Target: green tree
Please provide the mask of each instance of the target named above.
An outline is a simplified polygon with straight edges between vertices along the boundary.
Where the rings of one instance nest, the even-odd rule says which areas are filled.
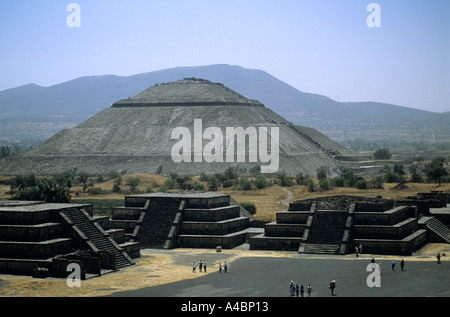
[[[323,178],[319,180],[319,186],[321,190],[328,190],[330,187],[330,183],[328,179],[327,178]]]
[[[208,178],[207,183],[209,192],[210,191],[217,191],[219,187],[220,182],[216,175],[209,175]]]
[[[380,148],[376,150],[375,151],[373,155],[373,156],[375,160],[381,160],[385,159],[389,160],[392,156],[392,155],[389,150],[382,148]]]
[[[12,154],[10,147],[6,146],[2,146],[0,149],[0,158],[3,158],[11,156]]]
[[[261,166],[259,165],[255,165],[250,168],[250,174],[255,177],[257,177],[260,173],[261,175]]]
[[[89,174],[85,172],[79,172],[77,178],[78,183],[82,185],[83,189],[83,191],[87,191],[86,190],[89,186],[88,182],[89,180]]]
[[[332,184],[333,182],[334,186],[339,187],[344,187],[345,185],[345,181],[344,177],[340,176],[336,177],[332,179]]]
[[[309,176],[303,174],[303,173],[299,172],[295,177],[295,180],[298,185],[307,185],[309,178]]]
[[[259,189],[262,189],[272,185],[270,181],[268,180],[267,179],[263,174],[259,174],[255,179],[254,182],[255,186]]]
[[[138,187],[140,183],[140,179],[137,177],[131,177],[127,180],[126,184],[130,189],[131,193],[136,193],[138,191]]]
[[[395,164],[394,167],[394,173],[396,173],[398,175],[403,175],[407,174],[405,173],[403,164]]]
[[[117,193],[121,191],[121,188],[122,178],[119,174],[119,177],[114,179],[113,184],[113,192]]]
[[[345,168],[343,168],[340,175],[344,180],[344,186],[348,186],[353,187],[357,177],[355,175],[352,169],[347,167]]]
[[[238,178],[238,173],[237,173],[235,168],[231,167],[229,167],[223,172],[224,180],[233,180]]]
[[[329,173],[329,168],[324,166],[320,166],[316,171],[317,175],[317,177],[319,181],[327,178]]]
[[[355,181],[355,187],[358,189],[366,189],[367,187],[367,183],[365,179],[364,178],[360,178]]]
[[[242,187],[243,190],[247,191],[252,189],[252,182],[246,178],[244,177],[240,179],[240,183]]]
[[[420,183],[422,180],[418,170],[418,165],[413,163],[414,164],[409,165],[408,170],[411,176],[411,182],[416,183]]]
[[[276,177],[279,179],[280,183],[281,186],[285,186],[287,187],[292,186],[293,177],[289,176],[284,170],[276,173]]]

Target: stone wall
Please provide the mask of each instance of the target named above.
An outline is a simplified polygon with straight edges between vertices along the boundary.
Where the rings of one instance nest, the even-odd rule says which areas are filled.
[[[265,225],[265,230],[264,234],[268,237],[302,237],[304,232],[306,228],[306,224],[286,223],[269,223]]]
[[[0,273],[4,274],[23,275],[32,276],[36,268],[44,268],[51,271],[52,265],[52,260],[26,259],[2,259],[0,262]]]
[[[223,207],[208,209],[190,208],[186,208],[183,213],[183,221],[207,221],[212,222],[219,221],[225,219],[232,218],[236,218],[240,216],[240,206],[227,206]]]
[[[72,251],[72,239],[68,238],[61,238],[57,239],[38,242],[27,242],[5,241],[0,241],[0,257],[8,258],[31,259],[47,259],[59,254],[64,254],[68,253]]]
[[[391,254],[396,255],[401,254],[406,255],[410,255],[424,244],[426,243],[427,235],[426,230],[417,230],[414,234],[410,235],[407,239],[398,240],[380,239],[354,239],[353,241],[354,245],[362,245],[362,249],[363,253],[384,254]]]
[[[393,225],[407,218],[415,216],[416,209],[414,207],[404,206],[400,206],[390,210],[382,213],[378,212],[355,212],[354,217],[354,224],[367,225]]]
[[[201,222],[195,221],[197,222],[183,221],[181,224],[181,232],[186,235],[192,234],[205,235],[223,235],[228,234],[234,232],[243,230],[249,227],[249,218],[244,217],[229,219],[213,222],[206,222],[208,221]]]
[[[352,234],[354,239],[393,239],[400,240],[407,236],[413,232],[418,228],[417,220],[414,218],[410,218],[399,223],[392,225],[354,225],[352,229]]]
[[[45,239],[53,239],[62,236],[63,232],[62,224],[58,223],[44,223],[46,224],[32,225],[0,225],[0,241],[19,241],[40,242],[45,236]]]

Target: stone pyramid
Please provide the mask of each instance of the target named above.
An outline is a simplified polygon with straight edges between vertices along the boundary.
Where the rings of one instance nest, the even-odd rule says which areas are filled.
[[[325,166],[336,173],[342,165],[337,158],[350,154],[348,150],[313,129],[294,125],[255,100],[248,99],[223,85],[201,79],[189,78],[183,80],[153,86],[132,98],[121,100],[73,128],[62,130],[39,146],[23,155],[3,160],[0,165],[0,174],[15,175],[33,172],[38,175],[50,175],[68,170],[83,171],[93,175],[104,175],[113,170],[126,173],[144,173],[166,175],[173,171],[181,175],[196,175],[222,172],[231,166],[242,172],[248,172],[252,166],[259,165],[268,172],[284,171],[293,175],[300,172],[314,176],[318,167]]]

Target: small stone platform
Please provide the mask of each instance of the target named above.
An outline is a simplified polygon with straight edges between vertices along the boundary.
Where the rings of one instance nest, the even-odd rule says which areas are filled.
[[[194,248],[215,248],[219,246],[226,249],[233,248],[246,242],[251,217],[242,210],[241,206],[234,204],[230,196],[225,194],[206,192],[171,192],[167,193],[156,193],[125,196],[125,206],[114,208],[112,214],[112,218],[110,222],[112,227],[125,229],[129,241],[138,241],[143,248],[162,248],[169,249],[177,247]]]

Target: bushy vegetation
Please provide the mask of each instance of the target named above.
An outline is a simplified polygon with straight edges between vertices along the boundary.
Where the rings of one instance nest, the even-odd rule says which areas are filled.
[[[246,209],[249,213],[253,215],[256,214],[257,210],[257,208],[255,204],[253,203],[243,202],[239,204],[241,205],[241,206]]]
[[[246,174],[234,167],[229,167],[221,173],[208,174],[202,173],[199,178],[187,176],[181,176],[176,173],[172,173],[163,181],[152,180],[150,184],[142,184],[142,180],[138,176],[126,175],[112,170],[107,175],[94,177],[84,172],[67,171],[58,174],[51,178],[38,177],[33,174],[18,176],[9,179],[10,193],[14,199],[27,200],[36,200],[50,202],[71,202],[71,192],[79,197],[81,190],[84,194],[93,195],[101,195],[109,193],[130,193],[134,194],[144,190],[148,193],[157,191],[166,192],[171,190],[198,191],[238,190],[247,191],[264,189],[275,184],[284,187],[295,186],[305,186],[309,192],[320,191],[327,191],[335,187],[348,187],[362,190],[369,189],[382,189],[385,183],[398,183],[404,185],[410,182],[418,183],[423,182],[434,182],[439,184],[450,181],[447,168],[448,162],[445,157],[437,156],[427,161],[418,156],[408,160],[391,162],[380,168],[378,175],[363,178],[356,175],[351,168],[343,168],[338,175],[333,175],[327,167],[318,167],[315,177],[309,176],[300,172],[294,176],[288,174],[283,170],[270,175],[262,174],[259,166],[255,165]],[[105,185],[98,184],[109,180],[109,189],[105,189]],[[72,189],[76,186],[76,190]]]
[[[69,203],[71,199],[70,190],[67,183],[61,185],[61,180],[56,178],[50,179],[41,179],[32,174],[24,176],[19,176],[12,178],[9,182],[11,194],[14,194],[13,199],[17,200],[40,201],[44,201],[48,203]]]

